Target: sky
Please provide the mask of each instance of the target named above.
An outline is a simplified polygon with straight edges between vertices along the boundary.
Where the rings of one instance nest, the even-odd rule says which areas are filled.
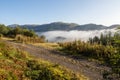
[[[93,23],[105,25],[109,26],[110,25],[116,24],[120,24],[120,0],[0,0],[0,24],[10,25],[11,24],[44,24],[54,22],[59,22],[57,21],[64,22],[73,23],[77,23],[82,25],[83,24]]]

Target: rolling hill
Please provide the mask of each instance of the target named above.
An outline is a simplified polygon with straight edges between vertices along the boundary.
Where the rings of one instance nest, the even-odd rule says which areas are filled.
[[[76,30],[88,31],[89,30],[97,30],[108,29],[117,28],[119,26],[120,26],[120,25],[116,25],[108,26],[93,24],[92,23],[90,24],[81,25],[74,23],[70,23],[58,22],[54,22],[52,23],[40,25],[29,25],[31,24],[23,25],[19,25],[15,24],[11,25],[8,26],[13,27],[20,26],[21,27],[30,29],[35,31],[36,32],[52,31],[59,30],[65,31]]]

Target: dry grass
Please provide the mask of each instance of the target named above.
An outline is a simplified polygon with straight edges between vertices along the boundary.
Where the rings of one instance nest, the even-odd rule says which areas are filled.
[[[3,37],[0,39],[4,40],[8,40],[13,41],[15,39],[11,38]]]
[[[55,43],[35,43],[31,45],[37,46],[41,46],[48,49],[56,49],[60,47],[59,44]]]

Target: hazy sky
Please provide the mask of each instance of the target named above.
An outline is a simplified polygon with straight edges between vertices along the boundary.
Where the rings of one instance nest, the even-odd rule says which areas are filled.
[[[120,0],[0,0],[0,23],[7,24],[5,25],[12,24],[41,24],[53,22],[59,21],[66,22],[72,22],[80,24],[93,23],[106,25],[119,24],[120,24]]]

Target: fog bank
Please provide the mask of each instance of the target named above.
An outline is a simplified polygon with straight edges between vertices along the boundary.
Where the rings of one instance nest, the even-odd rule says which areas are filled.
[[[98,36],[98,37],[102,34],[100,33],[106,34],[110,32],[111,31],[113,35],[116,31],[115,29],[103,29],[105,30],[101,30],[87,31],[80,31],[76,30],[66,31],[52,31],[42,32],[38,32],[36,33],[40,36],[43,35],[47,38],[45,39],[48,40],[50,42],[61,42],[70,41],[79,40],[86,41],[90,38],[95,37],[93,36]]]

